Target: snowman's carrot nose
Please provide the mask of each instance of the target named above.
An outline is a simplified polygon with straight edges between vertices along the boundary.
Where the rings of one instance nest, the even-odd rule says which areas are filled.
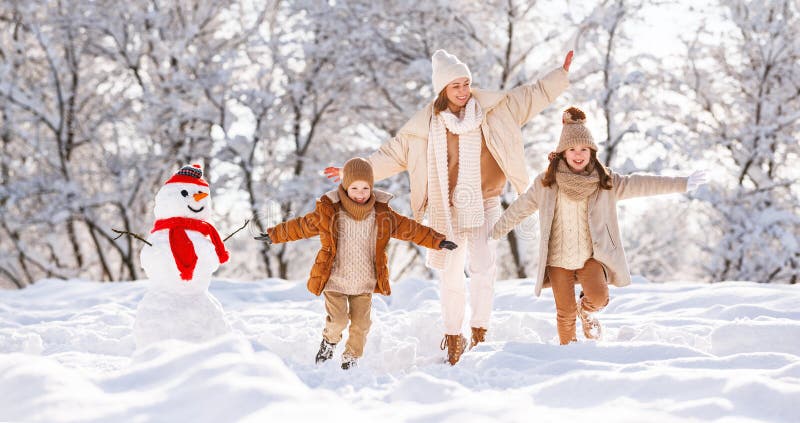
[[[208,194],[204,192],[197,192],[199,193],[193,194],[193,197],[196,202],[198,202],[209,195]]]

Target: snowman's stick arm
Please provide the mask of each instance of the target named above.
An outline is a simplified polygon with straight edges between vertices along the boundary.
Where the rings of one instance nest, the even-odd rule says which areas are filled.
[[[249,219],[247,220],[245,220],[244,224],[239,228],[235,231],[223,239],[223,242],[227,241],[230,238],[243,229],[247,226],[250,221]]]
[[[115,229],[112,228],[112,231],[119,234],[119,235],[112,239],[114,239],[114,240],[118,239],[124,235],[132,236],[133,237],[145,243],[150,246],[152,246],[152,244],[138,234],[127,231],[122,231]]]

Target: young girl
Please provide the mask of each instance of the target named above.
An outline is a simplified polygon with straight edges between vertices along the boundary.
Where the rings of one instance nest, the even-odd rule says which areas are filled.
[[[540,236],[540,263],[535,293],[539,297],[542,287],[552,286],[556,306],[558,333],[561,345],[576,341],[576,314],[580,317],[584,334],[587,339],[598,339],[601,334],[601,325],[593,314],[603,309],[609,301],[608,282],[619,287],[632,283],[621,240],[616,212],[616,201],[631,198],[689,191],[706,182],[705,172],[694,172],[690,177],[665,177],[634,174],[623,176],[610,171],[597,160],[597,147],[590,132],[584,125],[586,118],[582,110],[572,107],[564,112],[562,133],[556,151],[550,154],[550,164],[546,172],[538,176],[526,192],[510,205],[493,228],[492,237],[497,240],[528,216],[539,210]],[[581,297],[576,304],[574,287],[576,282],[582,285]]]
[[[387,248],[390,237],[406,240],[428,248],[453,250],[457,247],[455,243],[445,240],[445,236],[396,213],[387,204],[392,195],[373,189],[373,171],[369,162],[361,158],[354,158],[344,164],[342,182],[338,189],[328,192],[319,199],[313,212],[270,228],[257,239],[272,243],[279,243],[320,236],[321,248],[312,267],[307,287],[315,295],[324,295],[327,314],[323,337],[316,359],[318,364],[332,358],[336,345],[341,339],[344,328],[350,323],[349,336],[342,358],[341,368],[346,369],[355,366],[362,354],[371,323],[370,316],[372,292],[390,296]]]

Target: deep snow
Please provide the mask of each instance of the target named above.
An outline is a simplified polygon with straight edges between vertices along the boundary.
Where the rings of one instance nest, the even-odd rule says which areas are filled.
[[[46,280],[22,290],[0,292],[0,421],[126,421],[261,422],[275,419],[442,422],[503,421],[653,421],[800,422],[800,291],[797,287],[746,282],[650,284],[640,280],[627,288],[611,288],[612,301],[600,317],[604,325],[604,341],[557,346],[554,306],[550,290],[534,299],[532,280],[498,281],[495,308],[486,343],[467,353],[455,368],[444,364],[440,343],[438,290],[434,282],[410,279],[394,283],[392,297],[373,297],[373,325],[363,359],[354,371],[339,369],[340,345],[335,359],[319,367],[313,363],[324,320],[323,300],[306,292],[304,282],[265,280],[251,283],[215,280],[210,291],[219,299],[236,334],[201,344],[166,341],[136,352],[132,331],[136,307],[150,282],[122,283]]]

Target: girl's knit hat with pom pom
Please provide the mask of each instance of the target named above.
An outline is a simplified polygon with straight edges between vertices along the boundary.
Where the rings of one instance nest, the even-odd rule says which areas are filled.
[[[571,107],[564,112],[562,120],[564,124],[562,130],[559,143],[555,152],[560,153],[570,148],[580,146],[586,146],[595,151],[599,150],[589,130],[585,127],[586,117],[583,111],[575,107]]]

